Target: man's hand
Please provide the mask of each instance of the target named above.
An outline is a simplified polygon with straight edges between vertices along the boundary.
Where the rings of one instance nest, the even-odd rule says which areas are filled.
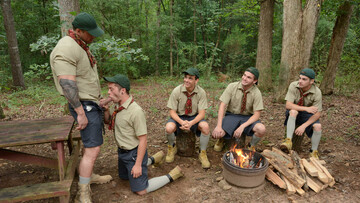
[[[186,131],[190,131],[190,129],[192,126],[193,125],[191,121],[189,121],[185,120],[182,125],[183,126],[178,127],[181,129]]]
[[[221,138],[225,136],[225,131],[221,128],[223,127],[217,126],[216,127],[213,132],[212,135],[213,138],[217,139]]]
[[[133,178],[137,178],[141,176],[142,174],[142,170],[141,166],[134,165],[131,171],[131,173],[133,176]]]
[[[318,107],[312,106],[310,107],[308,107],[306,108],[306,112],[310,113],[315,114],[318,112]]]
[[[76,129],[77,130],[81,130],[85,129],[88,123],[88,120],[85,114],[78,114],[77,118],[78,126]]]
[[[244,130],[244,128],[241,124],[234,132],[234,135],[232,135],[236,138],[240,138]]]
[[[295,134],[299,136],[302,136],[305,131],[306,127],[305,127],[303,125],[299,126],[295,131]]]

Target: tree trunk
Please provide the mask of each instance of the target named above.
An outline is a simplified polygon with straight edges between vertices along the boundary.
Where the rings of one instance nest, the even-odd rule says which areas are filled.
[[[197,63],[196,61],[197,55],[197,48],[196,31],[196,19],[195,21],[196,17],[196,0],[193,0],[193,33],[194,37],[193,42],[194,42],[193,59],[193,66],[195,67]]]
[[[157,15],[157,30],[158,28],[156,35],[156,48],[155,65],[155,75],[158,76],[159,74],[159,57],[160,47],[159,42],[160,44],[160,33],[159,35],[160,29],[160,14],[161,4],[161,0],[158,0]]]
[[[12,71],[13,85],[16,86],[20,87],[25,88],[24,77],[23,78],[22,68],[19,51],[18,44],[16,36],[15,26],[14,19],[12,14],[11,5],[11,0],[0,0],[1,4],[4,23],[8,45],[8,47],[10,58],[11,67]]]
[[[69,29],[72,29],[72,21],[74,20],[75,16],[70,13],[77,14],[80,12],[80,8],[79,1],[77,0],[58,0],[59,5],[59,9],[61,26],[61,33],[62,37],[66,36]]]
[[[173,76],[173,35],[172,31],[173,15],[172,10],[173,0],[170,0],[169,6],[170,14],[170,19],[171,17],[170,22],[170,76]]]
[[[279,76],[279,84],[276,97],[276,101],[283,101],[285,95],[288,87],[291,82],[296,79],[301,69],[308,67],[309,63],[317,24],[319,17],[321,4],[322,0],[308,0],[303,11],[302,8],[302,0],[284,0],[283,27],[282,49]]]
[[[322,93],[327,95],[333,93],[335,80],[337,69],[341,59],[341,54],[343,50],[344,45],[350,22],[350,19],[353,11],[354,5],[349,2],[350,1],[346,1],[339,7],[338,11],[339,15],[338,16],[335,24],[333,30],[332,38],[329,53],[327,63],[327,67],[324,74],[323,80],[320,86]]]
[[[260,72],[261,77],[259,79],[259,87],[263,90],[270,90],[272,86],[271,68],[272,48],[272,39],[274,7],[275,0],[266,0],[261,2],[260,9],[260,20],[258,40],[257,50],[256,67]]]

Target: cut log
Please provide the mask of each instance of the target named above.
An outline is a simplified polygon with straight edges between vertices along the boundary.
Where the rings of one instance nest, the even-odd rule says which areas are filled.
[[[310,163],[313,164],[318,171],[318,176],[319,180],[320,180],[325,184],[327,184],[331,182],[331,180],[323,171],[318,165],[314,159],[315,158],[311,159],[310,158]]]
[[[327,164],[326,163],[326,161],[324,160],[319,160],[319,163],[323,165]]]
[[[301,196],[303,196],[305,193],[305,191],[301,188],[296,188],[296,192]]]
[[[303,167],[301,167],[301,165],[300,160],[301,160],[297,152],[292,150],[291,149],[290,153],[294,166],[294,167],[296,170],[298,175],[304,179],[305,181],[306,179],[306,173]],[[306,192],[308,190],[308,186],[306,182],[303,187]]]
[[[295,174],[289,169],[281,163],[275,159],[268,159],[269,163],[271,164],[282,174],[297,188],[301,188],[305,183],[306,181],[297,175]]]
[[[281,155],[285,158],[291,162],[292,162],[292,160],[290,156],[279,149],[275,147],[272,147],[272,151],[277,153]]]
[[[318,177],[319,175],[318,176],[318,171],[313,164],[311,164],[305,159],[301,159],[301,162],[307,172],[313,177]]]
[[[290,182],[285,176],[281,176],[282,180],[283,179],[286,184],[286,191],[288,195],[295,194],[297,190],[296,189],[292,183],[290,183]]]
[[[275,152],[271,151],[267,149],[265,149],[261,154],[267,158],[270,159],[275,159],[280,162],[280,163],[288,168],[293,168],[293,164],[291,160],[290,162],[289,160],[285,158],[281,155]]]
[[[307,183],[310,188],[317,193],[323,188],[320,186],[313,180],[308,176],[306,176]]]
[[[325,167],[319,162],[321,161],[316,159],[312,157],[309,159],[316,164],[325,174],[329,179],[329,183],[328,183],[331,188],[335,183],[335,179],[333,177],[326,168],[327,167]]]
[[[286,184],[274,171],[269,168],[268,168],[265,175],[267,179],[273,183],[274,184],[278,186],[283,189],[286,189]]]
[[[177,131],[176,142],[177,149],[177,154],[180,156],[188,157],[193,156],[195,149],[195,140],[196,142],[195,134],[191,131],[184,131],[180,129]]]

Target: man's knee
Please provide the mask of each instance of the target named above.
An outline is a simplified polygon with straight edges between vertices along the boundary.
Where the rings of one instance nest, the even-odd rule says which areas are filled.
[[[98,147],[84,148],[84,152],[83,156],[87,157],[88,158],[94,159],[95,160],[100,152],[100,146],[96,146]]]
[[[289,115],[292,117],[296,117],[297,116],[299,112],[296,110],[289,110]]]
[[[321,131],[321,124],[319,123],[315,123],[313,126],[313,130],[316,131]]]
[[[205,121],[203,121],[199,123],[198,127],[201,132],[205,135],[209,135],[210,133],[210,131],[208,123]]]
[[[264,125],[261,123],[257,123],[254,127],[254,129],[253,129],[256,134],[256,136],[261,137],[263,137],[265,134],[266,130],[265,125]]]
[[[168,134],[174,133],[176,130],[176,124],[172,122],[168,122],[165,127],[165,132]]]

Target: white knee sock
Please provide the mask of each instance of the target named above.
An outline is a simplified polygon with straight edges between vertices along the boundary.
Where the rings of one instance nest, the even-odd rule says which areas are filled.
[[[199,143],[200,147],[199,145],[200,150],[206,150],[207,148],[207,147],[209,140],[210,136],[209,135],[205,135],[202,133],[201,132]]]
[[[89,184],[91,180],[91,177],[83,177],[79,176],[79,183],[82,184]]]
[[[287,129],[286,133],[287,137],[288,138],[292,139],[294,131],[295,131],[295,125],[296,117],[289,116],[288,118],[287,125]]]
[[[168,134],[166,132],[166,134],[168,141],[168,145],[173,146],[174,146],[175,140],[175,134],[174,133]]]
[[[148,166],[152,165],[152,161],[150,157],[149,157],[147,162],[147,166]]]
[[[312,146],[311,148],[313,151],[318,149],[319,144],[321,139],[321,132],[323,131],[313,131],[313,133],[311,139]]]
[[[149,185],[146,190],[148,192],[146,193],[152,192],[162,187],[170,182],[170,180],[165,174],[164,176],[156,177],[153,178],[148,181],[149,183]]]

